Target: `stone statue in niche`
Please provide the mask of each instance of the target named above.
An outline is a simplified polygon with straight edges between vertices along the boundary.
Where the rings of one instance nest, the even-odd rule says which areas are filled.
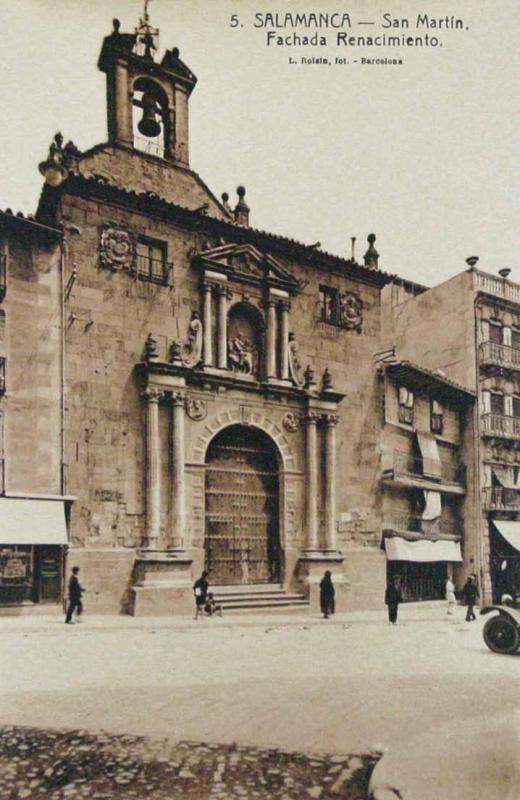
[[[338,296],[338,322],[342,327],[355,330],[361,334],[363,320],[362,315],[363,304],[361,299],[356,295],[350,292],[340,292]]]
[[[202,357],[203,337],[203,326],[199,314],[195,311],[192,316],[188,329],[188,338],[183,350],[183,361],[185,365],[192,368],[197,366],[200,362]]]
[[[131,271],[134,268],[136,255],[136,247],[135,238],[132,233],[125,229],[110,225],[104,225],[101,231],[100,242],[100,266],[114,270],[127,270]]]
[[[304,382],[304,372],[300,358],[297,344],[294,333],[289,333],[288,342],[288,351],[289,373],[292,381],[299,387],[303,386]]]
[[[230,367],[234,370],[246,374],[252,374],[255,354],[253,345],[249,339],[244,335],[243,331],[239,330],[229,339],[228,348],[228,356]]]

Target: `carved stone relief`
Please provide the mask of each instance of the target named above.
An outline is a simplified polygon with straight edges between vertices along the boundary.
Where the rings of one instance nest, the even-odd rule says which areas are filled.
[[[134,235],[127,229],[113,225],[105,225],[101,230],[99,250],[100,248],[99,260],[102,267],[117,271],[118,270],[126,270],[130,271],[134,268],[136,256],[136,243]]]
[[[187,397],[185,405],[187,415],[191,420],[198,421],[203,420],[207,415],[207,404],[203,399],[199,398]]]
[[[355,294],[351,292],[340,292],[338,295],[338,323],[345,328],[354,330],[360,333],[362,329],[363,318],[362,314],[363,304],[362,300]]]

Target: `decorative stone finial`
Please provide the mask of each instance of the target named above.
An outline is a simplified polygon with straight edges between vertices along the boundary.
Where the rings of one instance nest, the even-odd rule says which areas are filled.
[[[328,368],[325,368],[322,378],[322,388],[324,392],[332,390],[332,376]]]
[[[369,268],[374,269],[378,269],[378,261],[379,255],[377,251],[374,246],[376,239],[375,234],[369,234],[367,239],[369,246],[364,256],[364,264]]]
[[[234,209],[235,221],[238,225],[249,226],[249,213],[250,209],[244,199],[246,192],[245,188],[242,186],[238,186],[236,191],[239,199]]]
[[[120,31],[120,28],[121,24],[119,19],[115,18],[112,20],[113,28],[113,34],[117,35]]]
[[[170,363],[175,363],[179,362],[182,363],[182,349],[181,344],[178,340],[173,340],[170,346],[169,353],[169,357]]]
[[[304,385],[306,389],[308,389],[315,385],[315,373],[312,367],[308,365],[305,370],[304,375]]]
[[[227,211],[231,212],[232,210],[229,204],[229,195],[227,192],[223,192],[221,196],[223,206]]]
[[[64,159],[63,146],[63,135],[58,131],[50,145],[47,159],[39,164],[39,171],[45,178],[46,183],[52,187],[56,187],[60,186],[67,176],[67,171],[63,164]]]
[[[158,359],[157,346],[157,342],[151,333],[149,333],[145,343],[145,361],[152,361]]]

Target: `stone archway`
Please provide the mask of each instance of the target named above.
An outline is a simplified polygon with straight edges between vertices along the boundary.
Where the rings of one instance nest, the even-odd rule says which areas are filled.
[[[205,488],[205,566],[212,584],[280,583],[282,568],[282,550],[280,540],[280,487],[279,476],[281,461],[276,445],[268,435],[257,428],[236,424],[225,428],[213,438],[206,453]]]

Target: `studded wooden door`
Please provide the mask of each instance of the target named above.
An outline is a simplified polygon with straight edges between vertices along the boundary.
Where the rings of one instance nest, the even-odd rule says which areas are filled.
[[[233,425],[218,434],[209,447],[206,462],[206,501],[205,566],[212,584],[248,584],[280,581],[279,508],[278,460],[276,452],[268,436],[251,427]]]

